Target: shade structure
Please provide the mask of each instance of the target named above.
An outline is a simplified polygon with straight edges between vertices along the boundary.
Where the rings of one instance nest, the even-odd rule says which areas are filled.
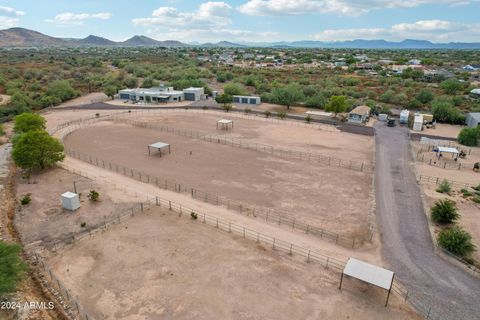
[[[225,128],[227,131],[230,125],[233,129],[234,124],[233,120],[226,119],[222,119],[217,121],[217,125],[216,128],[218,129],[220,125],[221,130]]]
[[[457,148],[451,147],[444,147],[440,146],[436,148],[436,151],[441,152],[458,154],[459,152]]]
[[[394,276],[394,272],[371,264],[354,258],[349,258],[349,259],[342,273],[340,281],[339,289],[341,289],[344,274],[373,285],[379,287],[388,291],[385,306],[387,306],[389,297],[391,290],[393,282]]]
[[[149,145],[148,148],[149,155],[151,155],[151,148],[156,149],[159,151],[159,155],[161,158],[162,153],[162,149],[168,149],[168,153],[170,154],[171,152],[170,145],[166,143],[162,142],[157,142]]]

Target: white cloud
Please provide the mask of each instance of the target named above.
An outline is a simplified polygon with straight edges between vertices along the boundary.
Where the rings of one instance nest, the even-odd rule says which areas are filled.
[[[86,19],[94,19],[107,20],[111,18],[111,13],[105,12],[101,13],[64,13],[58,14],[52,19],[46,19],[45,21],[50,23],[54,23],[58,25],[82,25]]]
[[[367,0],[363,1],[355,0],[249,0],[237,9],[244,14],[258,16],[278,16],[297,15],[313,13],[330,13],[344,15],[361,15],[373,10],[399,8],[410,8],[425,4],[446,4],[453,6],[465,5],[479,0]]]
[[[232,7],[228,4],[224,2],[207,2],[200,5],[197,11],[193,12],[179,12],[175,7],[161,7],[153,11],[152,16],[145,18],[137,18],[132,20],[133,25],[146,26],[182,27],[217,26],[224,26],[231,23],[230,14]]]
[[[17,10],[13,8],[4,6],[0,6],[0,29],[5,29],[14,27],[18,25],[20,20],[19,17],[25,15],[25,12]]]
[[[163,40],[174,39],[185,41],[216,41],[226,39],[240,41],[251,41],[252,39],[265,40],[270,39],[279,34],[272,32],[258,32],[254,31],[233,29],[229,28],[232,22],[230,16],[233,8],[225,2],[213,2],[211,1],[200,4],[196,11],[188,12],[180,12],[176,7],[161,7],[153,11],[151,17],[133,19],[132,23],[137,26],[147,27],[147,34],[154,38]]]
[[[324,30],[312,36],[313,39],[324,41],[338,41],[360,39],[372,40],[375,39],[382,39],[396,41],[407,39],[411,39],[428,40],[436,42],[457,42],[461,41],[470,42],[478,41],[480,37],[480,23],[470,24],[441,20],[423,20],[412,23],[401,23],[393,25],[388,28],[368,28],[346,29],[330,29]]]
[[[0,14],[4,15],[15,16],[21,16],[25,15],[25,12],[16,10],[15,9],[10,7],[0,6]]]

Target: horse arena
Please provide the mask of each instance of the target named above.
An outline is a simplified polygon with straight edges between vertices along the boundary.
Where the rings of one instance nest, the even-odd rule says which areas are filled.
[[[338,290],[338,270],[315,262],[313,251],[331,254],[339,261],[356,254],[378,261],[378,243],[371,241],[372,186],[374,142],[372,137],[340,132],[333,127],[210,111],[174,110],[135,112],[118,112],[93,116],[91,111],[62,110],[47,112],[48,130],[63,141],[67,155],[61,170],[77,175],[84,181],[91,180],[104,196],[104,211],[92,210],[92,214],[102,214],[104,219],[88,219],[89,213],[80,208],[78,213],[99,226],[100,232],[90,232],[52,250],[43,248],[44,262],[80,307],[80,318],[99,319],[319,319],[355,318],[360,319],[411,319],[417,317],[410,307],[394,296],[387,310],[382,304],[383,291],[351,280],[346,280],[344,289]],[[244,215],[226,206],[207,203],[196,197],[196,191],[217,196],[267,214],[289,217],[294,224],[292,228],[266,221],[253,214]],[[294,227],[296,223],[319,228],[356,241],[357,245],[346,248]],[[150,199],[138,212],[116,218],[118,209],[128,212],[129,205]],[[169,144],[171,151],[162,151],[161,158],[153,149],[150,155],[148,146],[158,142]],[[234,120],[234,127],[223,131],[215,125],[220,118]],[[297,255],[293,245],[281,245],[283,240],[306,247],[305,254]],[[159,188],[159,181],[175,182],[175,191]],[[43,189],[42,177],[38,177],[37,189]],[[208,222],[202,212],[216,216]],[[245,226],[255,230],[245,236]],[[62,117],[72,123],[62,126]],[[232,232],[232,223],[241,231]],[[74,232],[78,217],[70,227]],[[54,229],[48,239],[56,238]],[[185,193],[176,192],[177,184]]]

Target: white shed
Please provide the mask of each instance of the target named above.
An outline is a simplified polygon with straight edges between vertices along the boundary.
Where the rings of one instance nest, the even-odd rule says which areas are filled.
[[[64,208],[70,211],[74,211],[80,208],[80,204],[79,195],[75,193],[71,192],[66,192],[61,195],[61,200],[63,208]]]
[[[414,118],[413,131],[422,131],[423,129],[423,115],[419,114],[417,116],[416,114]]]
[[[399,122],[402,124],[407,124],[408,122],[410,111],[408,110],[402,110],[400,114],[400,118]]]

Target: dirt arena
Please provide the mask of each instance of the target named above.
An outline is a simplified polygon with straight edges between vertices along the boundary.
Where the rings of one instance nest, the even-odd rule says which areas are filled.
[[[339,274],[314,263],[307,263],[299,258],[292,257],[216,229],[186,217],[180,217],[156,206],[145,214],[138,215],[124,223],[113,226],[106,232],[96,234],[90,239],[84,239],[65,249],[49,260],[53,270],[75,297],[92,316],[99,319],[332,319],[416,319],[416,315],[393,295],[388,309],[384,307],[385,291],[361,283],[353,279],[345,279],[342,290],[338,290]]]
[[[287,159],[255,151],[201,141],[151,129],[138,128],[128,125],[102,121],[99,125],[78,130],[67,136],[64,142],[67,148],[107,161],[143,172],[151,176],[178,182],[183,185],[218,195],[253,206],[267,208],[293,216],[303,221],[349,237],[364,237],[367,232],[367,217],[369,210],[369,194],[371,187],[371,174],[291,159]],[[349,152],[353,155],[350,159],[367,160],[372,157],[373,139],[369,137],[292,126],[280,125],[250,120],[237,121],[231,137],[263,143],[293,147],[297,150],[307,149],[316,153],[341,155]],[[194,114],[187,120],[184,116],[174,115],[171,119],[149,120],[171,126],[178,122],[177,128],[187,127],[191,130],[198,130],[202,121],[211,121]],[[161,158],[155,155],[149,156],[147,145],[159,141],[171,144],[172,153]],[[249,124],[241,130],[244,122]],[[211,124],[215,129],[215,120]],[[331,139],[338,136],[338,141]],[[267,131],[265,127],[273,127]]]

